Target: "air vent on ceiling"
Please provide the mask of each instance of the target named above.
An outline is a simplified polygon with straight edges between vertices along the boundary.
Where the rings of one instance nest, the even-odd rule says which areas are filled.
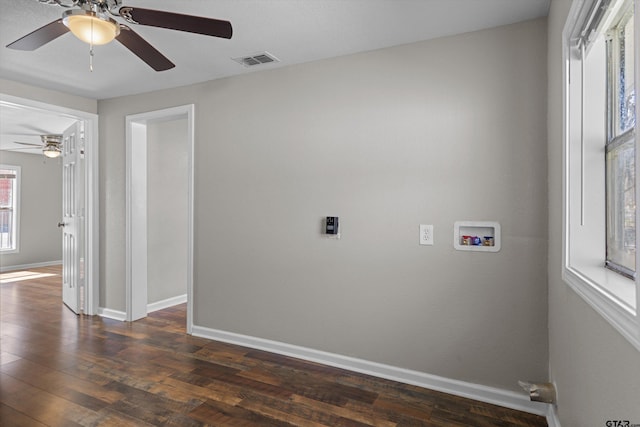
[[[267,52],[260,53],[248,56],[233,58],[233,60],[246,67],[250,67],[263,64],[267,64],[271,63],[280,62],[276,57]]]

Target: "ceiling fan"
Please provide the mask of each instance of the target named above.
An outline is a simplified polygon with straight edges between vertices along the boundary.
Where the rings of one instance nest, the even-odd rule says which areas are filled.
[[[169,29],[229,39],[232,37],[233,30],[230,22],[222,20],[135,7],[122,6],[122,0],[36,0],[42,3],[61,6],[67,9],[60,18],[33,31],[6,46],[11,49],[31,51],[40,47],[70,31],[81,40],[91,45],[90,56],[94,45],[99,45],[108,43],[115,39],[155,70],[162,71],[176,67],[172,62],[135,32],[127,25],[118,22],[110,16],[124,19],[128,23]]]
[[[62,141],[63,135],[57,134],[48,134],[44,135],[40,135],[41,140],[40,144],[25,142],[14,141],[15,144],[26,146],[26,148],[10,149],[6,151],[20,151],[36,149],[40,149],[46,157],[51,158],[55,158],[59,157],[62,153]]]

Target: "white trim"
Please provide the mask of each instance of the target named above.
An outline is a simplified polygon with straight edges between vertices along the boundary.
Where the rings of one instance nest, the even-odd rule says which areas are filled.
[[[4,266],[0,267],[0,273],[27,269],[34,268],[45,267],[57,265],[61,265],[63,260],[57,260],[53,261],[25,264]]]
[[[548,405],[548,413],[546,414],[546,418],[548,426],[549,427],[561,427],[561,426],[557,413],[556,406],[554,405]]]
[[[85,151],[86,167],[85,190],[87,194],[85,198],[85,222],[86,226],[85,239],[86,250],[85,263],[85,275],[86,293],[85,304],[83,308],[84,314],[93,315],[97,313],[99,297],[99,198],[98,139],[98,115],[93,113],[41,102],[25,98],[0,93],[0,105],[42,111],[51,112],[85,122]]]
[[[194,234],[194,133],[195,108],[194,104],[190,104],[126,116],[126,256],[126,266],[125,270],[126,284],[126,319],[130,321],[140,317],[133,316],[134,307],[142,307],[142,300],[146,304],[146,296],[143,300],[139,295],[134,294],[134,257],[139,256],[143,247],[146,252],[146,242],[137,248],[134,247],[134,220],[141,218],[135,217],[132,189],[133,172],[133,149],[134,141],[133,128],[136,124],[145,125],[150,122],[183,118],[187,118],[187,151],[188,161],[187,165],[188,187],[188,214],[187,275],[186,279],[187,289],[187,308],[186,329],[188,334],[192,333],[193,317],[193,273],[194,265],[193,256]],[[137,223],[137,227],[146,227],[146,216],[145,214],[144,225]],[[146,254],[141,257],[146,258]]]
[[[99,145],[98,116],[96,115],[94,120],[85,120],[85,185],[85,244],[86,248],[85,269],[85,277],[86,287],[84,312],[88,315],[96,315],[99,305],[99,286],[100,282],[99,255],[99,235],[100,231],[99,216],[100,212],[99,207],[100,192],[99,187]]]
[[[254,337],[193,325],[192,331],[194,336],[220,341],[301,359],[377,377],[413,385],[454,395],[501,406],[546,417],[548,413],[548,404],[530,401],[525,394],[447,378],[416,371],[308,348],[260,338]]]
[[[187,226],[188,230],[187,259],[187,309],[186,330],[187,334],[192,334],[193,322],[193,297],[194,254],[194,219],[195,211],[194,196],[195,192],[194,179],[195,125],[195,108],[194,104],[187,105],[187,131],[188,135],[187,142],[187,156],[188,202],[188,221]]]
[[[586,275],[584,270],[572,264],[571,229],[570,225],[571,165],[570,151],[571,137],[571,91],[570,82],[572,61],[571,40],[578,28],[578,23],[594,0],[575,0],[572,5],[562,33],[563,77],[563,255],[562,277],[564,282],[640,352],[640,293],[640,274],[636,280],[635,285],[636,306],[634,310],[624,306],[630,301],[622,301],[608,293],[601,283],[596,283]],[[639,51],[640,46],[635,45],[636,55],[635,80],[640,81]],[[640,251],[636,251],[636,265],[640,265]],[[640,223],[640,209],[636,209],[636,222]],[[640,226],[636,230],[636,241],[640,241]],[[636,186],[636,199],[640,198],[640,186]],[[640,132],[636,132],[636,146],[639,145]],[[640,158],[640,150],[636,150],[636,165]],[[636,116],[640,110],[640,106],[636,105]],[[636,12],[636,26],[640,18]],[[640,6],[640,0],[635,0],[636,6]]]
[[[97,315],[101,316],[102,317],[108,318],[120,321],[125,321],[126,319],[126,313],[121,311],[109,309],[107,308],[99,307],[97,310]]]
[[[640,351],[640,330],[636,325],[636,318],[626,310],[619,304],[615,302],[612,298],[607,296],[595,285],[590,284],[589,280],[574,269],[565,266],[563,273],[563,281],[580,296],[590,306],[598,313],[607,320],[609,324],[627,339],[636,349]]]
[[[148,287],[147,278],[147,147],[146,120],[136,120],[127,115],[126,120],[126,292],[126,307],[127,321],[134,321],[146,317],[147,291]]]
[[[20,202],[21,200],[21,189],[22,185],[21,180],[21,166],[17,165],[6,164],[0,164],[0,168],[14,170],[16,174],[13,193],[12,195],[14,200],[13,213],[13,223],[11,227],[14,234],[13,239],[12,238],[14,247],[10,249],[0,249],[0,254],[2,255],[15,254],[20,252],[20,228],[21,206]]]
[[[147,313],[149,313],[182,304],[187,302],[187,294],[183,294],[178,296],[159,301],[153,303],[147,304]]]

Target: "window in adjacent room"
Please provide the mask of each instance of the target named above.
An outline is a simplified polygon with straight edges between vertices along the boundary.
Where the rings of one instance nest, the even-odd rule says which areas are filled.
[[[564,76],[564,219],[564,248],[563,277],[566,283],[582,297],[636,347],[640,350],[640,317],[637,310],[640,294],[636,269],[636,243],[640,230],[636,230],[638,188],[635,183],[638,136],[635,130],[637,110],[635,92],[638,73],[634,66],[638,48],[634,35],[637,18],[634,12],[640,0],[574,0],[563,34]]]
[[[0,251],[5,252],[18,252],[18,244],[19,192],[20,170],[20,166],[0,165]]]

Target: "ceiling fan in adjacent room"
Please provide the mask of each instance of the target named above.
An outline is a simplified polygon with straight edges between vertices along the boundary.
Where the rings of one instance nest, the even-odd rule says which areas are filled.
[[[91,45],[91,56],[93,45],[107,44],[115,39],[155,70],[162,71],[176,67],[172,62],[128,26],[119,22],[111,17],[121,18],[128,23],[169,29],[228,39],[232,37],[233,30],[230,22],[216,19],[134,7],[122,6],[122,0],[36,0],[42,3],[60,6],[67,9],[62,14],[61,18],[43,26],[5,46],[17,50],[32,51],[65,34],[70,31],[79,39]],[[177,6],[182,2],[176,2]]]
[[[6,151],[42,150],[45,157],[52,158],[58,158],[62,153],[62,141],[63,135],[55,134],[48,134],[46,135],[40,135],[41,143],[38,144],[34,143],[14,141],[14,144],[25,146],[25,148],[10,149]]]

